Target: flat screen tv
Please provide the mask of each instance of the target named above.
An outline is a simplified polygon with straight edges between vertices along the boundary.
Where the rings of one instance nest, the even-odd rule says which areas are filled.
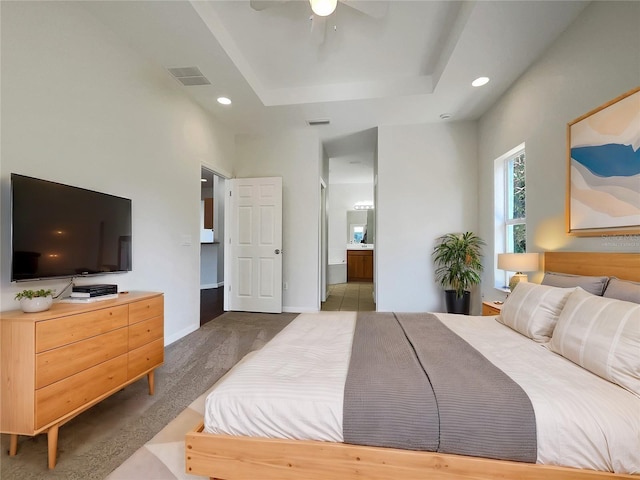
[[[130,271],[132,267],[132,232],[131,199],[124,198],[85,189],[12,173],[11,178],[12,265],[11,281],[17,281],[94,275]]]

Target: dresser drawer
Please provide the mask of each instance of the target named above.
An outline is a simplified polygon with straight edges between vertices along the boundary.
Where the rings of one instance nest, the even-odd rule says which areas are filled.
[[[129,324],[133,324],[150,318],[163,315],[163,306],[164,304],[162,296],[158,296],[149,299],[135,302],[129,304]]]
[[[128,357],[128,379],[131,379],[162,364],[164,357],[164,342],[163,337],[150,343],[129,352]]]
[[[36,402],[35,406],[36,428],[40,428],[51,422],[55,421],[76,409],[83,406],[127,381],[127,355],[125,354],[74,375],[36,391]]]
[[[127,325],[128,307],[124,305],[68,316],[36,323],[36,336],[35,340],[36,352],[41,352],[82,340],[108,332]]]
[[[129,342],[128,340],[129,350],[134,350],[152,341],[163,337],[163,328],[164,320],[163,316],[159,316],[139,322],[129,326]]]
[[[44,352],[36,355],[36,388],[41,388],[123,354],[128,351],[128,330],[125,326],[107,333]]]

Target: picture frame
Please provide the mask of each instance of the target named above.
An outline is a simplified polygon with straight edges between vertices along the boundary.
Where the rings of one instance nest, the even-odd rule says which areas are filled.
[[[567,147],[566,151],[567,173],[565,218],[567,234],[577,236],[622,235],[636,235],[640,233],[640,86],[567,123]]]

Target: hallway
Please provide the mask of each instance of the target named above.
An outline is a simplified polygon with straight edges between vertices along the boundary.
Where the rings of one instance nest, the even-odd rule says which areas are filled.
[[[367,282],[348,282],[350,283],[336,284],[329,285],[327,300],[322,303],[321,310],[324,311],[375,311],[376,307],[373,298],[373,283]]]
[[[200,326],[217,317],[224,313],[224,287],[222,286],[218,288],[202,289],[200,291]]]

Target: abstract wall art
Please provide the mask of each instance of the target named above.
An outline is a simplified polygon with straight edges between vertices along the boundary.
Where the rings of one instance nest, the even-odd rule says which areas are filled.
[[[566,213],[567,233],[571,235],[584,236],[623,234],[640,234],[640,86],[576,119],[567,125],[567,182]]]

